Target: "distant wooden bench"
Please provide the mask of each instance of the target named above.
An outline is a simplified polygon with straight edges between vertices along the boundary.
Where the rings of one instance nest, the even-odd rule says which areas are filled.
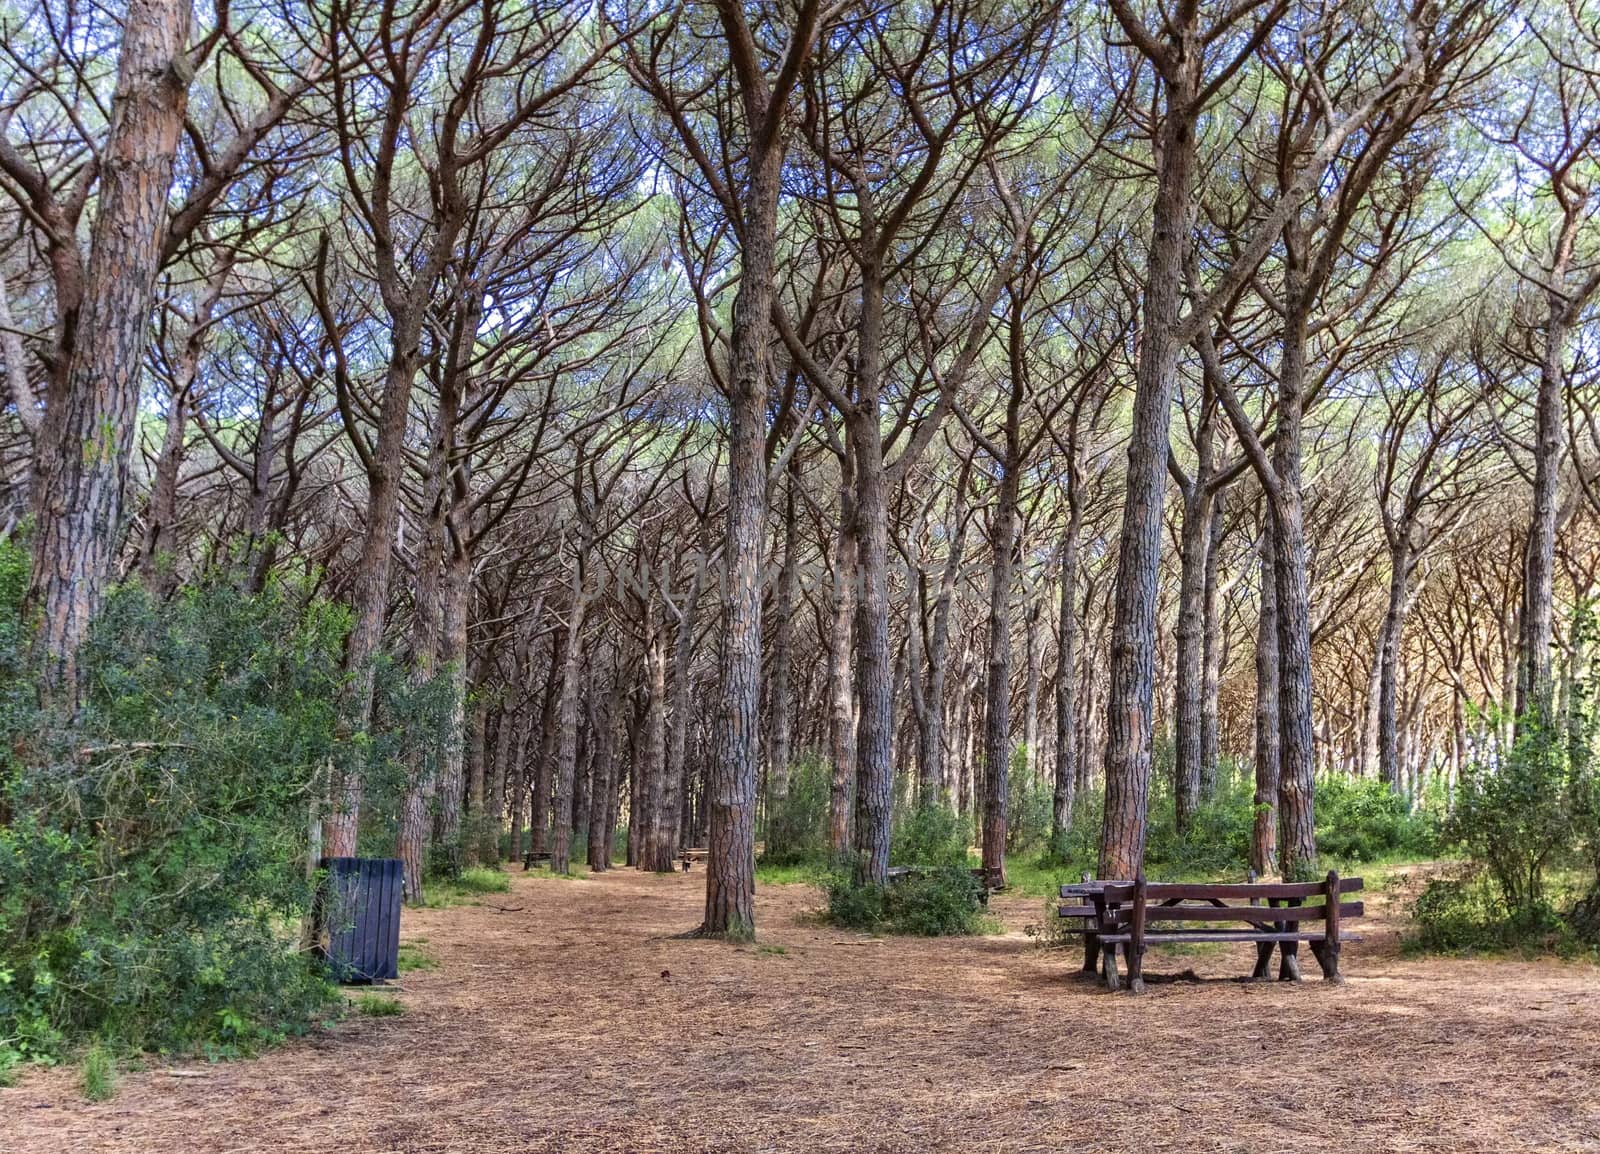
[[[993,875],[980,866],[967,871],[977,880],[980,905],[987,907],[991,894],[1004,890],[1005,886],[998,876]],[[922,867],[894,866],[887,869],[887,880],[892,884],[905,880],[925,877],[936,871]]]
[[[1098,954],[1108,988],[1118,990],[1117,952],[1126,959],[1130,989],[1136,992],[1143,989],[1142,962],[1148,944],[1218,942],[1250,942],[1257,945],[1257,959],[1252,978],[1266,979],[1274,946],[1281,952],[1279,980],[1299,980],[1298,944],[1308,942],[1327,980],[1339,982],[1339,959],[1342,942],[1356,939],[1342,932],[1342,919],[1364,915],[1363,903],[1342,901],[1342,895],[1363,889],[1362,878],[1341,879],[1331,871],[1323,882],[1218,884],[1148,883],[1140,876],[1133,881],[1091,881],[1061,886],[1059,917],[1081,919],[1082,926],[1067,931],[1085,934],[1084,972],[1095,973]]]
[[[685,848],[680,853],[678,860],[683,872],[690,872],[692,864],[707,862],[709,855],[709,850],[704,848]]]
[[[530,850],[524,853],[523,862],[523,867],[525,871],[532,869],[537,864],[548,864],[552,859],[552,854],[546,850],[537,852]]]

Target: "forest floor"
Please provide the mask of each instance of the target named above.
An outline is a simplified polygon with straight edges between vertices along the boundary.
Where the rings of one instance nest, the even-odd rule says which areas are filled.
[[[282,1152],[309,1154],[566,1151],[1155,1151],[1600,1151],[1600,969],[1579,963],[1404,958],[1398,951],[1401,905],[1394,893],[1369,893],[1364,942],[1346,947],[1344,985],[1238,983],[1254,958],[1249,945],[1148,960],[1147,972],[1198,977],[1152,985],[1143,996],[1113,995],[1076,974],[1081,950],[1041,950],[1022,931],[1043,914],[1039,900],[997,897],[1005,934],[973,939],[872,939],[817,923],[818,892],[800,885],[763,887],[758,903],[759,943],[743,947],[674,937],[698,922],[704,874],[651,876],[620,869],[591,879],[565,880],[516,874],[512,890],[471,905],[406,912],[403,938],[438,965],[402,975],[403,1016],[359,1017],[250,1061],[158,1067],[123,1075],[113,1101],[86,1103],[70,1069],[36,1072],[0,1095],[0,1151],[10,1154]]]

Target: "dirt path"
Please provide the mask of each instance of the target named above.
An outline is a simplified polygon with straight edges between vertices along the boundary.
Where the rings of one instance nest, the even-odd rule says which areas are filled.
[[[1380,918],[1369,942],[1346,949],[1346,984],[1244,985],[1226,980],[1249,969],[1250,946],[1150,964],[1155,972],[1193,967],[1204,981],[1154,985],[1144,996],[1110,995],[1074,976],[1075,957],[1034,948],[1020,931],[1042,905],[1024,897],[997,901],[1006,936],[963,940],[874,940],[816,925],[801,915],[817,901],[808,887],[766,887],[759,902],[760,947],[671,939],[698,920],[702,875],[653,877],[621,870],[588,880],[522,879],[487,906],[408,912],[404,938],[422,939],[440,967],[404,976],[404,1017],[358,1020],[258,1059],[208,1067],[203,1077],[175,1077],[158,1069],[124,1076],[111,1103],[85,1104],[67,1070],[35,1075],[0,1095],[0,1151],[7,1153],[293,1151],[297,1154],[464,1151],[1052,1151],[1057,1149],[1215,1151],[1600,1151],[1600,970],[1549,963],[1400,960]]]

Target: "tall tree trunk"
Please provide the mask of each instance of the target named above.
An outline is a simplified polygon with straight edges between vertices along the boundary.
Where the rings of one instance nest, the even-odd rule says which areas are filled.
[[[501,844],[509,787],[509,765],[513,759],[516,727],[511,709],[501,708],[492,717],[492,755],[488,760],[485,808],[480,854],[482,859],[497,864],[503,859]],[[490,747],[486,740],[486,750]]]
[[[970,457],[963,465],[958,481],[953,513],[954,528],[934,610],[932,630],[929,639],[924,714],[919,720],[919,770],[921,774],[920,795],[927,801],[949,806],[951,799],[944,766],[945,740],[944,724],[950,626],[956,584],[959,577],[966,532],[966,492]]]
[[[468,732],[466,709],[469,682],[468,625],[471,591],[471,562],[458,552],[452,552],[446,563],[442,592],[443,624],[441,662],[447,683],[447,713],[441,738],[439,802],[434,828],[435,842],[451,873],[463,866],[462,813],[467,784],[466,764],[467,742],[473,735]]]
[[[1308,880],[1316,868],[1314,817],[1315,762],[1308,563],[1304,534],[1301,468],[1301,424],[1304,400],[1305,356],[1309,303],[1297,281],[1301,274],[1291,266],[1286,296],[1276,435],[1273,447],[1273,464],[1278,484],[1274,502],[1280,709],[1279,788],[1279,870],[1286,880]]]
[[[56,362],[51,368],[46,411],[35,446],[32,485],[34,518],[32,568],[24,615],[37,621],[32,651],[45,680],[47,697],[69,711],[77,710],[79,685],[78,654],[115,574],[141,391],[141,379],[174,169],[193,67],[185,54],[193,13],[189,0],[130,0],[123,18],[115,84],[105,144],[99,156],[95,214],[87,272],[78,308],[63,320]]]
[[[1552,293],[1547,321],[1536,408],[1532,509],[1524,553],[1520,651],[1516,690],[1516,715],[1531,715],[1549,722],[1552,706],[1551,648],[1553,637],[1553,601],[1556,535],[1559,517],[1559,478],[1565,438],[1565,351],[1569,333],[1567,299]]]
[[[1175,631],[1176,655],[1174,792],[1176,827],[1180,835],[1190,832],[1201,795],[1203,748],[1201,736],[1204,690],[1205,583],[1214,497],[1208,486],[1195,481],[1185,495],[1181,533],[1178,618]]]
[[[1227,638],[1223,631],[1219,600],[1219,576],[1221,547],[1224,530],[1224,504],[1226,489],[1218,490],[1213,506],[1207,551],[1203,605],[1202,677],[1200,719],[1200,796],[1203,802],[1213,800],[1217,794],[1219,767],[1219,692],[1221,672],[1227,653]]]
[[[587,863],[591,871],[596,873],[611,869],[611,845],[614,834],[618,787],[616,771],[617,732],[626,703],[623,673],[620,668],[615,670],[607,701],[596,714],[597,746],[587,834]]]
[[[752,159],[745,198],[740,280],[734,305],[729,372],[729,475],[725,540],[727,591],[725,626],[720,647],[715,748],[707,788],[709,813],[707,886],[703,933],[744,939],[754,934],[754,849],[760,714],[761,648],[761,570],[766,509],[765,419],[768,357],[782,148],[775,144]]]
[[[560,714],[569,640],[568,630],[560,630],[552,647],[550,672],[547,681],[540,723],[540,741],[534,770],[529,822],[531,849],[535,855],[550,852],[550,822],[552,786],[556,753],[560,731]]]
[[[651,597],[646,608],[645,670],[649,696],[642,765],[640,777],[644,793],[644,836],[641,846],[639,867],[644,870],[666,873],[673,871],[677,836],[677,815],[668,811],[668,773],[665,730],[667,684],[665,644]]]
[[[840,508],[836,534],[828,679],[831,776],[829,810],[829,842],[831,854],[841,858],[850,847],[850,816],[853,802],[856,726],[853,686],[850,677],[856,582],[856,537],[853,489],[853,452],[847,442],[839,497]]]
[[[990,534],[991,556],[986,693],[985,697],[983,823],[981,844],[983,868],[990,877],[1003,880],[1008,819],[1011,736],[1010,682],[1012,649],[1010,607],[1016,528],[1018,481],[1013,460],[1000,461],[1002,476]]]
[[[453,398],[446,397],[431,444],[424,479],[423,522],[416,558],[410,683],[418,691],[436,677],[439,660],[446,647],[443,575],[449,495],[445,475],[450,437],[449,426],[455,408]],[[435,734],[436,741],[413,741],[407,753],[406,781],[403,788],[396,852],[403,864],[406,901],[420,905],[424,900],[424,878],[428,837],[444,742]]]
[[[1270,514],[1265,519],[1260,546],[1260,601],[1255,659],[1256,687],[1254,764],[1255,783],[1251,865],[1260,876],[1271,872],[1276,862],[1280,729],[1279,718],[1277,584],[1273,531]]]
[[[1399,658],[1407,596],[1407,583],[1412,562],[1408,526],[1402,526],[1399,536],[1390,548],[1391,571],[1386,611],[1380,627],[1378,652],[1379,686],[1377,717],[1379,778],[1395,792],[1399,792],[1400,783],[1396,721],[1398,701]]]
[[[551,872],[564,874],[570,872],[570,856],[572,836],[572,812],[576,777],[584,660],[583,631],[589,595],[585,580],[586,557],[588,544],[586,536],[580,547],[580,560],[575,563],[566,633],[565,660],[557,726],[558,733],[555,771],[551,852]]]
[[[469,685],[468,690],[474,698],[470,711],[464,711],[466,722],[466,769],[467,823],[462,848],[462,858],[464,866],[471,867],[481,864],[487,829],[486,816],[488,734],[488,706],[485,698],[486,686],[480,682],[475,688]]]
[[[777,617],[769,697],[771,720],[771,738],[769,748],[769,802],[783,799],[788,793],[789,773],[792,760],[793,698],[791,687],[791,675],[795,606],[799,577],[798,542],[799,538],[795,491],[800,479],[797,453],[791,460],[786,486],[785,509],[784,557],[779,577],[775,612]]]
[[[531,692],[522,693],[516,716],[517,735],[515,741],[514,762],[509,771],[509,835],[508,860],[513,863],[520,862],[525,852],[524,834],[525,819],[532,769],[531,747],[534,723]]]
[[[882,306],[880,285],[876,292],[863,291],[863,306],[868,314],[861,326],[862,355],[858,394],[851,420],[851,437],[857,449],[856,512],[860,598],[856,652],[856,689],[859,705],[854,840],[857,884],[884,885],[887,880],[893,800],[892,729],[893,703],[889,630],[887,497],[877,387],[877,362]]]
[[[188,394],[192,378],[181,387],[172,392],[162,440],[152,480],[145,527],[139,549],[137,572],[146,589],[159,597],[176,586],[176,576],[171,567],[175,563],[177,503],[180,475],[186,456],[188,421]]]
[[[1062,542],[1059,567],[1060,599],[1057,639],[1058,657],[1055,694],[1056,722],[1055,760],[1052,805],[1052,848],[1061,853],[1072,822],[1079,773],[1077,718],[1079,688],[1077,674],[1078,619],[1077,614],[1077,570],[1082,518],[1082,504],[1074,476],[1069,494],[1069,518]]]
[[[1176,83],[1165,84],[1163,117],[1158,132],[1159,172],[1143,297],[1128,466],[1127,492],[1120,538],[1111,644],[1105,768],[1106,789],[1099,872],[1104,878],[1132,878],[1141,870],[1147,829],[1161,539],[1171,410],[1176,378],[1178,317],[1182,299],[1195,149],[1195,108],[1201,52],[1192,27],[1183,30],[1186,47],[1176,66]]]
[[[705,577],[707,560],[703,548],[695,561],[695,571],[680,609],[674,642],[671,719],[667,753],[667,778],[663,820],[673,833],[673,855],[686,842],[685,829],[690,786],[687,756],[689,733],[692,727],[692,699],[693,665],[701,595]]]
[[[1038,708],[1042,675],[1042,646],[1040,640],[1040,629],[1043,601],[1041,597],[1032,597],[1024,612],[1025,666],[1023,736],[1026,761],[1026,771],[1031,782],[1037,780],[1040,742]]]

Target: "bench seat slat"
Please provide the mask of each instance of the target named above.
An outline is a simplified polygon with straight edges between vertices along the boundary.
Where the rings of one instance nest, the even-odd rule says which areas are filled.
[[[1146,944],[1207,942],[1318,942],[1324,940],[1325,934],[1321,932],[1269,932],[1249,930],[1234,931],[1218,930],[1187,931],[1147,933],[1143,937]],[[1101,944],[1128,944],[1132,935],[1125,931],[1099,935]],[[1340,942],[1361,941],[1360,936],[1340,934]]]
[[[1326,917],[1326,909],[1323,904],[1293,907],[1242,906],[1149,906],[1146,911],[1146,923],[1181,921],[1246,921],[1257,923],[1323,921]],[[1341,902],[1339,908],[1340,918],[1359,917],[1364,916],[1364,902]],[[1124,908],[1108,912],[1116,925],[1131,922],[1132,910]]]
[[[1324,883],[1245,883],[1233,884],[1147,883],[1146,898],[1153,903],[1169,899],[1206,900],[1229,900],[1309,898],[1321,896],[1325,893]],[[1101,891],[1108,902],[1124,903],[1132,900],[1135,888],[1134,882],[1121,883],[1106,883]],[[1339,887],[1341,893],[1355,892],[1364,889],[1363,878],[1354,877],[1341,879]]]

